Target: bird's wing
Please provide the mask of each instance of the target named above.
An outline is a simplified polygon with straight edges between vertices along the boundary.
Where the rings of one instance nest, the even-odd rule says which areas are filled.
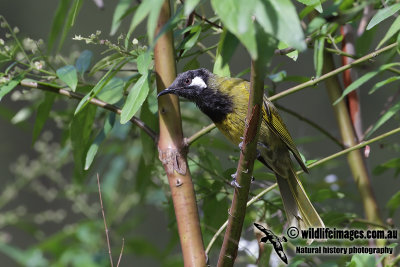
[[[264,122],[266,123],[270,130],[280,137],[281,140],[285,143],[288,148],[293,154],[296,159],[304,171],[309,172],[302,160],[299,152],[297,149],[295,144],[278,112],[276,108],[268,99],[264,94],[263,103],[263,113],[264,111],[263,118]]]

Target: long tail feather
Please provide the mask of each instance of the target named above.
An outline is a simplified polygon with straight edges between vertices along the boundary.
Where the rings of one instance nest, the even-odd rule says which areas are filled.
[[[291,226],[295,226],[301,229],[308,229],[309,227],[318,228],[324,228],[325,226],[322,220],[310,201],[300,181],[295,173],[291,167],[288,177],[284,178],[276,174],[278,184],[282,198],[286,214],[289,222]]]

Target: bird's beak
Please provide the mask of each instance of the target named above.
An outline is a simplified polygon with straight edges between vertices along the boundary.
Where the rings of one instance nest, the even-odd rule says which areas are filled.
[[[166,94],[175,94],[176,90],[172,88],[169,88],[165,89],[162,91],[158,93],[157,97],[159,97]]]

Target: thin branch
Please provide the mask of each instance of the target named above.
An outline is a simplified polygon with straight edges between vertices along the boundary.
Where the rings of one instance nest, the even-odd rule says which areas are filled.
[[[47,84],[41,84],[37,82],[25,81],[24,80],[20,82],[20,86],[39,89],[45,91],[62,95],[72,98],[80,100],[86,96],[80,93],[73,92],[65,88],[52,87],[51,85]],[[141,129],[152,138],[155,143],[157,140],[157,134],[142,121],[138,118],[134,116],[130,121]],[[114,105],[109,104],[101,100],[93,98],[88,102],[92,104],[113,112],[119,115],[121,114],[121,109]]]
[[[238,165],[233,184],[235,187],[231,206],[229,210],[229,217],[224,239],[219,256],[217,266],[233,266],[237,255],[238,245],[242,230],[246,209],[247,200],[249,195],[251,180],[254,164],[256,157],[256,150],[261,122],[263,94],[264,81],[264,76],[266,71],[262,59],[259,59],[251,61],[251,69],[250,92],[246,119],[247,123],[244,132],[244,136]]]
[[[117,264],[117,267],[119,267],[121,261],[124,248],[124,238],[122,238],[122,242],[121,249]]]
[[[375,51],[360,58],[348,64],[333,70],[315,79],[312,79],[309,81],[293,87],[274,95],[268,98],[272,101],[276,100],[283,97],[301,90],[305,88],[313,86],[321,82],[342,72],[359,64],[369,60],[377,56],[382,53],[394,48],[397,47],[397,43],[394,43]]]
[[[111,267],[113,267],[113,262],[111,248],[109,238],[109,233],[106,221],[104,209],[102,200],[101,191],[100,185],[99,174],[97,174],[97,180],[99,196],[101,207],[101,208],[103,219],[105,230],[107,243],[109,256],[110,260]]]
[[[216,28],[221,29],[223,29],[223,27],[209,20],[205,17],[195,12],[193,12],[196,17],[205,22],[211,25]]]
[[[290,53],[296,50],[296,49],[292,47],[287,47],[289,48],[281,49],[276,49],[274,52],[275,55],[285,55]],[[311,37],[307,37],[305,40],[306,44],[310,44],[312,40],[312,38]]]
[[[328,161],[336,158],[346,154],[350,152],[364,147],[375,142],[397,133],[400,133],[400,127],[379,136],[371,139],[367,141],[362,142],[354,146],[341,151],[326,157],[311,164],[306,166],[309,170],[320,165]],[[247,202],[247,207],[248,207],[260,199],[266,194],[277,187],[277,183],[275,183],[270,186],[262,191]],[[218,230],[214,235],[210,241],[207,247],[206,251],[207,255],[210,252],[211,248],[219,236],[227,226],[228,221],[225,222]],[[302,170],[295,173],[298,175],[302,174],[303,172]],[[371,223],[373,222],[368,222]]]
[[[275,105],[278,109],[282,110],[287,113],[297,118],[302,121],[303,121],[323,134],[330,139],[339,146],[343,149],[345,148],[341,141],[336,138],[332,135],[328,131],[324,129],[316,123],[299,114],[298,112],[293,111],[278,104],[275,104]]]
[[[214,123],[211,124],[203,128],[188,138],[186,138],[186,142],[187,146],[189,146],[196,141],[201,137],[206,134],[213,130],[216,127]]]

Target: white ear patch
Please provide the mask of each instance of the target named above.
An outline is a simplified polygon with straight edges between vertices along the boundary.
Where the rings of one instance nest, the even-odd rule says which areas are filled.
[[[192,81],[190,85],[191,86],[197,86],[204,89],[204,88],[208,87],[207,86],[203,79],[198,76],[197,76],[193,79],[192,80]]]

